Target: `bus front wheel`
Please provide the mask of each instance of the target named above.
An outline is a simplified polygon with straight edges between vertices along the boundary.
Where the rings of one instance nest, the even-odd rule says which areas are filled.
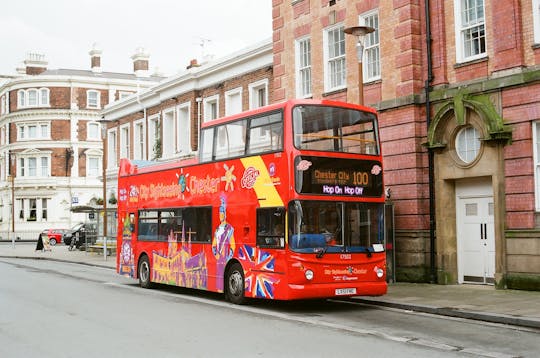
[[[241,304],[245,303],[244,288],[245,285],[244,280],[244,273],[242,267],[239,263],[234,263],[230,268],[227,273],[226,280],[226,290],[227,297],[232,303],[237,304]]]
[[[142,288],[150,288],[152,287],[152,283],[150,279],[151,274],[149,260],[147,256],[143,256],[139,262],[138,269],[138,271],[139,283]]]

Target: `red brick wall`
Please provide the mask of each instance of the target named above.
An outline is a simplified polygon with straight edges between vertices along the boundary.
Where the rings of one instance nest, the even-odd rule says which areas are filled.
[[[50,93],[49,94],[50,104],[51,108],[60,109],[70,109],[70,87],[50,87],[49,89]]]
[[[506,200],[506,222],[508,229],[530,229],[535,227],[534,161],[533,163],[532,121],[540,120],[540,83],[531,86],[512,88],[503,91],[502,95],[503,111],[502,115],[506,122],[512,124],[512,144],[504,148],[505,170],[506,180],[505,184]]]
[[[491,32],[493,38],[497,40],[492,42],[494,55],[493,58],[493,70],[495,71],[524,65],[524,59],[522,31],[522,11],[520,1],[516,0],[508,0],[499,2],[493,9],[493,14],[491,19],[491,23],[487,22],[492,28]],[[527,12],[531,11],[530,4],[524,5],[528,7]]]
[[[427,154],[422,144],[425,133],[425,114],[421,108],[410,106],[398,110],[382,111],[379,116],[381,141],[384,164],[385,186],[391,190],[391,199],[395,206],[395,220],[396,228],[403,230],[425,230],[429,228],[428,223],[429,203],[427,169]]]

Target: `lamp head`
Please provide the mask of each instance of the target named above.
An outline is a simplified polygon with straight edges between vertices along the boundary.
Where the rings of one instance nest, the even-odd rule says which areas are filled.
[[[354,27],[349,27],[344,29],[345,33],[350,35],[357,36],[359,42],[363,42],[363,40],[366,35],[375,31],[375,29],[371,27],[365,26],[352,26]]]

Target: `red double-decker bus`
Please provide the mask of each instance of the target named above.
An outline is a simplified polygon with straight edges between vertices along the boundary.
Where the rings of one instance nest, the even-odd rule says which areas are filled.
[[[141,286],[148,289],[154,282],[225,293],[226,298],[235,303],[243,303],[247,297],[283,300],[386,294],[387,289],[383,229],[384,198],[382,165],[376,112],[369,108],[341,102],[310,100],[292,100],[205,123],[201,126],[199,158],[168,163],[120,161],[118,184],[118,205],[117,272],[138,279]]]

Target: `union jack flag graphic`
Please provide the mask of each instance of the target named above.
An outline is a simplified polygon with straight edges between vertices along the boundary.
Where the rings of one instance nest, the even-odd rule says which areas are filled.
[[[258,298],[274,298],[274,285],[280,281],[274,274],[274,269],[275,259],[273,255],[266,251],[246,245],[239,248],[238,257],[243,263],[245,271],[245,290],[247,295]]]

